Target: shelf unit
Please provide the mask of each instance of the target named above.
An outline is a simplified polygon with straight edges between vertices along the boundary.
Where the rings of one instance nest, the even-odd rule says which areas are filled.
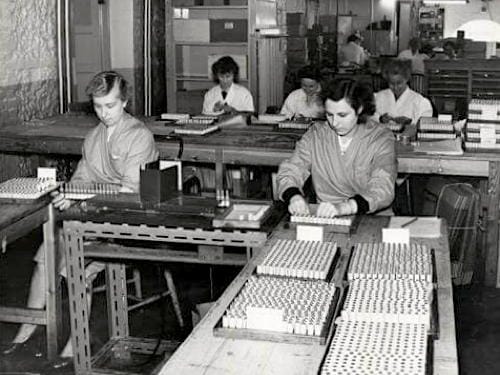
[[[418,33],[421,40],[425,42],[429,42],[434,43],[438,41],[442,40],[443,36],[444,22],[444,10],[438,6],[423,6],[419,8],[418,27]]]
[[[456,118],[467,118],[467,107],[471,99],[500,99],[500,60],[470,59],[460,59],[456,60],[429,60],[425,61],[427,81],[427,93],[436,107],[439,113],[447,113],[451,114]]]
[[[284,79],[285,51],[284,36],[263,37],[259,36],[259,29],[280,26],[285,6],[284,0],[229,0],[229,5],[221,5],[228,0],[204,0],[207,5],[199,5],[203,0],[169,0],[170,5],[166,12],[166,41],[167,59],[166,63],[167,83],[167,111],[178,112],[200,113],[204,92],[214,85],[211,75],[211,66],[219,57],[227,55],[233,56],[240,67],[240,84],[248,87],[254,97],[256,107],[276,104],[268,101],[278,101],[280,106],[283,98],[278,94],[280,90],[270,86],[282,85]],[[269,73],[264,72],[259,64],[268,66]],[[269,67],[276,67],[278,72],[270,70]],[[277,97],[270,99],[272,94]]]

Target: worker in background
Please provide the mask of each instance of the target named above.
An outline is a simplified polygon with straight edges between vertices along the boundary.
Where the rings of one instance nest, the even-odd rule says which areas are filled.
[[[347,39],[347,43],[341,46],[339,50],[339,66],[350,66],[363,67],[368,60],[369,55],[361,45],[363,39],[359,33],[351,34]]]
[[[156,160],[159,156],[152,134],[143,123],[132,116],[125,110],[128,100],[128,82],[119,74],[112,71],[106,71],[98,74],[92,79],[86,89],[86,93],[91,98],[95,112],[101,122],[86,135],[82,151],[82,157],[70,182],[99,183],[106,183],[121,185],[121,192],[139,192],[140,166]],[[45,254],[42,245],[35,256],[36,265],[32,276],[30,290],[27,304],[29,308],[39,309],[44,308],[46,295],[44,258]],[[10,347],[3,351],[3,354],[9,354],[13,352],[29,339],[35,330],[36,325],[23,324],[18,331]],[[100,271],[104,270],[104,263],[94,261],[86,265],[87,288],[91,287],[92,282]],[[64,211],[71,206],[73,201],[69,200],[61,193],[55,193],[53,200],[54,207]],[[72,357],[72,349],[69,341],[61,353],[63,360],[56,365],[60,367],[70,362],[66,358]],[[60,255],[60,273],[65,278],[66,272],[64,257]]]
[[[324,117],[324,108],[320,94],[321,94],[321,76],[319,71],[320,70],[312,66],[304,66],[298,70],[298,77],[300,81],[300,88],[291,92],[286,99],[281,110],[281,114],[285,115],[289,118],[307,117],[308,118],[320,118]]]
[[[411,123],[416,124],[421,116],[432,116],[433,112],[431,102],[420,94],[414,91],[408,87],[408,82],[411,77],[411,62],[407,60],[392,59],[385,64],[382,69],[383,78],[387,81],[389,88],[380,91],[375,94],[376,112],[374,119],[383,124],[393,121],[404,124]]]
[[[398,58],[404,60],[411,60],[411,70],[413,74],[424,74],[425,70],[424,61],[430,58],[429,56],[423,53],[420,53],[421,43],[419,38],[412,38],[409,42],[409,49],[404,50],[399,53]]]
[[[394,137],[391,131],[370,120],[375,111],[375,103],[371,86],[364,83],[350,80],[327,83],[323,89],[326,120],[315,123],[297,143],[293,155],[281,163],[277,176],[278,192],[280,198],[285,201],[291,214],[309,214],[309,209],[303,191],[303,186],[308,177],[312,176],[312,181],[319,204],[316,214],[325,217],[354,214],[375,213],[390,206],[394,198],[394,191],[397,172]]]
[[[215,62],[211,68],[214,81],[217,85],[210,89],[204,96],[203,108],[202,113],[208,115],[218,115],[226,113],[249,112],[254,112],[254,105],[252,95],[248,89],[238,84],[239,80],[239,67],[232,57],[228,56],[224,56]]]
[[[456,46],[454,42],[453,42],[449,40],[443,44],[442,48],[437,48],[439,47],[434,48],[435,52],[433,59],[440,60],[453,60],[457,58]]]

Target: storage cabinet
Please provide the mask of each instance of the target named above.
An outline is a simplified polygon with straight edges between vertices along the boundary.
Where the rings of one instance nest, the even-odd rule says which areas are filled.
[[[259,30],[280,27],[284,8],[284,0],[231,0],[170,0],[170,9],[167,13],[167,63],[167,107],[169,112],[178,112],[197,113],[201,111],[204,92],[213,86],[211,67],[216,60],[225,55],[233,57],[240,67],[240,84],[250,88],[257,107],[269,105],[270,93],[276,94],[276,88],[268,85],[276,85],[276,79],[283,87],[285,58],[280,54],[285,52],[284,35],[273,35],[272,39],[279,39],[278,43],[266,43],[270,37],[261,36]],[[279,74],[268,77],[266,72]],[[281,103],[282,97],[274,100]],[[259,63],[268,65],[260,67]],[[274,47],[277,51],[271,51]]]
[[[429,60],[425,61],[427,81],[427,94],[433,102],[439,113],[448,113],[454,115],[455,118],[467,118],[467,106],[471,99],[500,99],[500,60],[470,59],[459,59],[455,60]]]

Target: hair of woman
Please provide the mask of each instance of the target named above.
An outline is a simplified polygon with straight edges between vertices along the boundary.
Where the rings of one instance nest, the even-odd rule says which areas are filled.
[[[239,66],[232,57],[228,56],[222,57],[213,64],[211,68],[214,82],[219,83],[218,75],[223,74],[232,73],[234,77],[233,81],[238,84],[239,78]]]
[[[358,123],[365,123],[369,117],[375,113],[375,100],[372,86],[370,84],[360,81],[342,79],[344,80],[333,80],[326,83],[322,91],[323,101],[330,100],[338,102],[344,98],[354,110],[356,114],[361,107],[361,111],[358,115]]]
[[[118,87],[120,95],[120,99],[123,101],[127,101],[128,95],[129,84],[122,75],[114,71],[104,71],[95,75],[91,80],[87,86],[85,92],[90,98],[97,97],[101,97],[106,95],[116,86]]]
[[[382,75],[386,81],[390,75],[402,75],[408,81],[411,77],[412,68],[411,65],[411,60],[401,59],[391,59],[386,61],[382,69]]]

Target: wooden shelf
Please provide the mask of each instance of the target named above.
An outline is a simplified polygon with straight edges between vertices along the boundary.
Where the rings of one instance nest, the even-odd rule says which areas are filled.
[[[202,6],[187,6],[189,7],[181,6],[176,7],[176,8],[180,8],[197,9],[213,9],[222,10],[241,9],[246,9],[249,7],[245,5],[214,5],[212,6],[208,5],[204,5]]]
[[[248,43],[246,42],[205,42],[183,41],[175,41],[176,46],[177,45],[194,46],[208,46],[215,47],[219,46],[224,47],[224,46],[243,47],[247,47]]]

